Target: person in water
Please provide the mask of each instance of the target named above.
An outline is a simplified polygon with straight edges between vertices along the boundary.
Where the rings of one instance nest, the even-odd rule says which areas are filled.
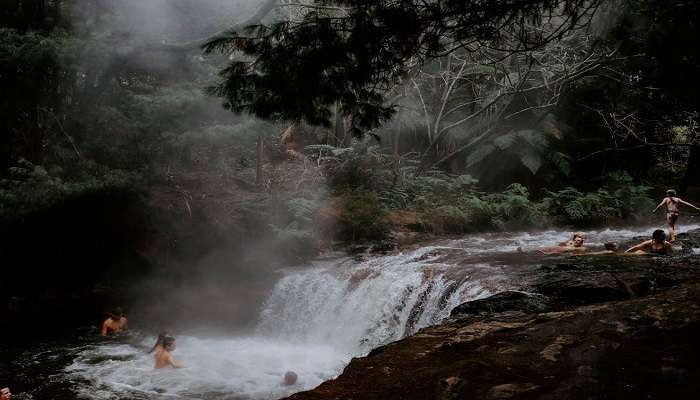
[[[605,242],[603,248],[604,246],[604,250],[595,252],[586,253],[580,254],[583,255],[595,255],[614,254],[618,252],[619,250],[619,244],[616,242]]]
[[[666,197],[657,205],[653,212],[656,212],[660,207],[665,206],[666,208],[666,218],[668,229],[669,241],[673,242],[675,239],[675,225],[679,216],[679,205],[683,204],[691,207],[699,211],[700,209],[692,204],[689,203],[676,196],[676,191],[670,188],[666,193]]]
[[[166,334],[160,334],[156,343],[149,353],[154,353],[155,362],[154,369],[160,369],[169,366],[176,368],[181,368],[183,367],[174,360],[171,353],[175,350],[176,346],[174,337]]]
[[[163,341],[166,336],[171,336],[166,333],[160,333],[157,338],[157,340],[153,347],[148,352],[148,354],[154,353],[154,352],[159,350],[162,349],[162,345]]]
[[[117,334],[123,331],[128,329],[128,320],[124,315],[123,310],[118,306],[103,323],[101,330],[101,336],[106,336],[109,334]]]
[[[572,238],[571,240],[564,242],[559,243],[559,246],[564,247],[571,247],[578,248],[582,247],[583,244],[585,239],[582,233],[575,233]]]
[[[666,240],[666,235],[664,231],[660,229],[658,229],[653,232],[651,240],[647,240],[626,250],[625,253],[646,254],[671,255],[673,250],[671,243]]]
[[[7,387],[0,389],[0,400],[10,400],[12,396],[12,395],[9,388]]]
[[[297,374],[295,372],[291,371],[287,371],[284,376],[284,379],[282,383],[285,386],[291,386],[296,385],[298,378]]]
[[[579,233],[575,233],[572,237],[572,239],[564,242],[559,243],[559,245],[555,247],[548,247],[537,251],[543,254],[551,254],[567,252],[575,252],[584,251],[587,249],[583,245],[585,241],[583,234]]]

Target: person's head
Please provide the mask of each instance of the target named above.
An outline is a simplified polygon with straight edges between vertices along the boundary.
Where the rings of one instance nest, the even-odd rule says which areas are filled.
[[[284,376],[284,379],[283,384],[288,386],[295,385],[297,382],[298,377],[296,373],[292,371],[287,371]]]
[[[670,189],[666,191],[666,193],[667,197],[671,197],[676,196],[676,191],[674,189]]]
[[[572,238],[572,240],[574,247],[580,247],[583,245],[584,241],[584,239],[583,234],[579,233],[575,233]]]
[[[111,316],[111,318],[115,320],[118,320],[122,318],[124,313],[123,314],[123,310],[121,307],[117,307],[112,311]]]
[[[175,340],[174,336],[166,335],[162,338],[161,346],[165,349],[169,351],[173,351],[176,347]]]
[[[8,400],[10,399],[12,395],[9,388],[7,387],[0,389],[0,400]]]
[[[157,338],[157,340],[156,342],[148,353],[152,353],[153,352],[160,346],[162,346],[163,340],[167,335],[166,333],[160,333]]]
[[[605,250],[614,252],[619,250],[619,246],[617,242],[605,242],[604,245]]]
[[[666,238],[666,234],[663,230],[659,229],[658,229],[653,232],[652,236],[652,240],[657,243],[664,243]]]

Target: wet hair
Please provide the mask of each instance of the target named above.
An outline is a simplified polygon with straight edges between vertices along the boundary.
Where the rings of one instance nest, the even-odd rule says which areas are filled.
[[[296,373],[292,371],[287,371],[284,376],[284,382],[282,382],[286,385],[293,385],[297,383],[297,381],[298,377]]]
[[[148,352],[149,354],[155,351],[155,350],[158,346],[165,347],[169,346],[175,342],[175,338],[172,336],[166,333],[159,333],[158,337],[156,342],[150,351]]]
[[[666,238],[666,234],[663,230],[659,229],[656,229],[652,234],[652,240],[653,240],[658,243],[659,242],[663,243],[664,242]]]
[[[670,196],[674,196],[676,195],[676,191],[674,189],[670,189],[666,191],[666,195]]]
[[[115,307],[111,314],[111,317],[114,317],[119,318],[123,316],[123,309],[120,307]]]
[[[605,250],[611,251],[615,251],[619,249],[619,246],[617,242],[605,242],[604,245]]]
[[[162,342],[162,346],[165,348],[166,348],[175,343],[175,339],[173,336],[167,335],[163,338]]]

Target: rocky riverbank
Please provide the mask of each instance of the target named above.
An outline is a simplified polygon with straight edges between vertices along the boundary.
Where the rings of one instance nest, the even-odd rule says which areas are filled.
[[[519,290],[499,293],[489,298],[462,304],[453,310],[451,318],[443,324],[425,329],[410,337],[373,350],[368,356],[353,359],[340,376],[324,383],[313,390],[292,395],[289,399],[500,399],[523,398],[549,399],[692,398],[700,389],[700,257],[694,249],[700,247],[700,232],[696,231],[681,239],[682,251],[671,257],[623,256],[619,255],[575,256],[550,259],[522,267],[515,274],[520,282]]]

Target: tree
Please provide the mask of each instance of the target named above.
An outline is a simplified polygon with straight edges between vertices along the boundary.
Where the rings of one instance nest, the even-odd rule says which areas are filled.
[[[225,107],[235,111],[244,111],[266,119],[303,120],[312,125],[330,126],[333,115],[332,107],[338,102],[341,113],[349,117],[351,131],[359,135],[375,127],[394,114],[395,106],[385,104],[386,94],[400,79],[408,74],[410,66],[460,50],[468,50],[470,44],[477,43],[487,47],[498,48],[509,43],[516,43],[508,51],[521,52],[540,47],[578,24],[581,16],[599,5],[600,0],[509,0],[427,1],[409,0],[398,2],[383,0],[320,0],[304,6],[311,9],[297,21],[279,21],[269,25],[255,25],[243,31],[233,30],[218,35],[203,45],[206,52],[220,51],[227,54],[240,51],[248,58],[234,60],[221,73],[224,81],[211,91],[225,98]],[[559,26],[549,35],[540,34],[527,27],[553,22]]]

